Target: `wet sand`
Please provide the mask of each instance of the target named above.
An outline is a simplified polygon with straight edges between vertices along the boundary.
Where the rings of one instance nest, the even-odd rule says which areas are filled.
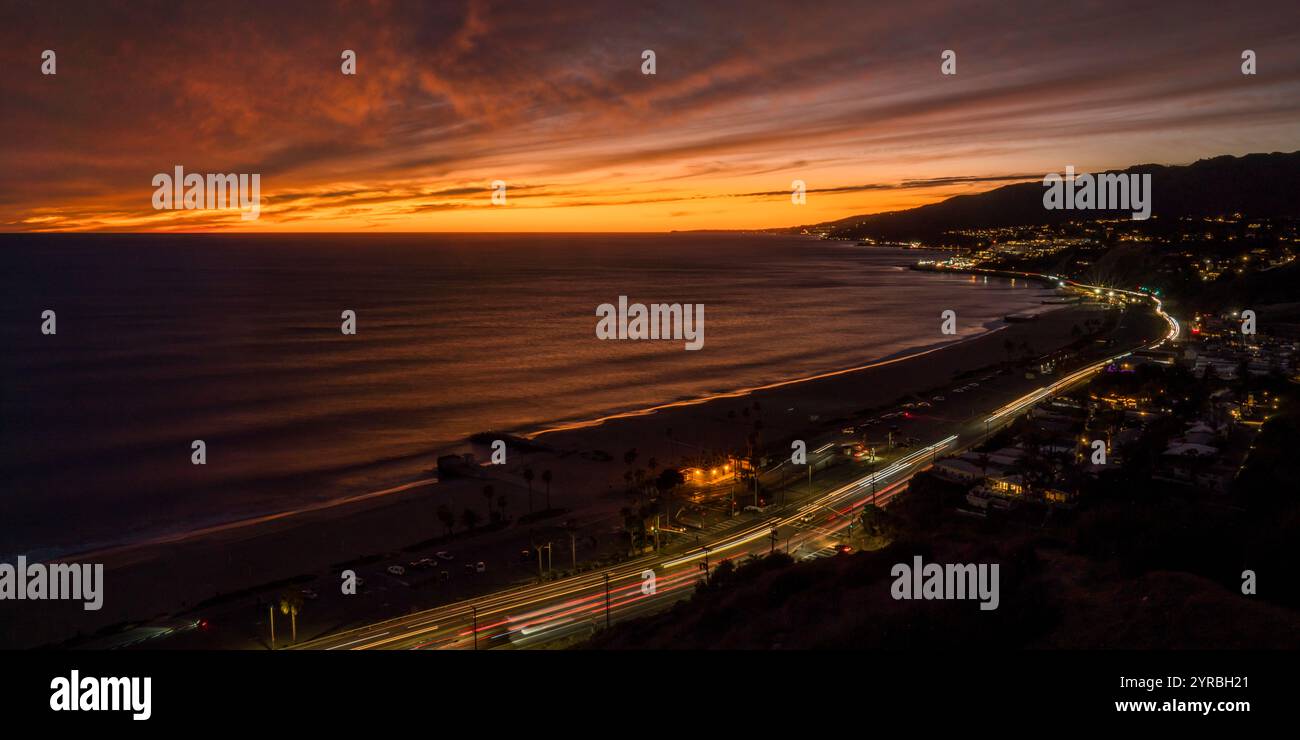
[[[328,569],[332,564],[396,551],[444,532],[434,512],[443,503],[457,513],[467,507],[482,511],[486,503],[479,491],[488,482],[509,499],[508,514],[514,518],[527,512],[527,493],[520,475],[524,466],[554,471],[552,506],[572,510],[564,516],[590,521],[615,514],[623,504],[624,452],[636,448],[640,467],[653,456],[661,466],[701,450],[742,449],[757,420],[761,420],[760,444],[775,445],[797,435],[814,436],[859,413],[891,404],[911,393],[923,393],[950,385],[956,376],[1002,363],[1007,357],[1004,342],[1026,342],[1039,354],[1070,344],[1072,327],[1099,313],[1095,307],[1070,306],[1048,311],[1032,322],[1011,324],[936,351],[926,350],[853,371],[832,374],[700,403],[672,405],[649,413],[606,420],[598,425],[563,429],[537,435],[533,440],[549,450],[526,454],[512,453],[508,465],[488,469],[491,479],[464,479],[416,485],[397,492],[348,504],[272,518],[251,526],[217,528],[202,536],[119,549],[76,560],[105,563],[104,609],[86,613],[79,602],[24,602],[18,610],[10,602],[0,614],[0,641],[13,646],[32,646],[91,634],[105,626],[180,613],[209,598]],[[541,483],[535,483],[535,503],[542,507]],[[609,461],[593,459],[596,449],[608,454]]]

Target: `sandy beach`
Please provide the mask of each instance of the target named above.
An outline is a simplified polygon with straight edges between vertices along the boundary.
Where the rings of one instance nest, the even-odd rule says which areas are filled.
[[[624,452],[636,448],[640,464],[654,456],[660,465],[675,463],[695,450],[741,449],[756,420],[761,420],[760,445],[786,448],[791,437],[823,433],[850,418],[893,403],[909,395],[946,387],[957,376],[996,365],[1007,359],[1006,343],[1027,343],[1040,354],[1069,344],[1072,327],[1100,314],[1095,306],[1066,306],[1043,313],[1037,321],[1008,324],[947,347],[918,350],[857,369],[696,403],[670,405],[652,412],[609,419],[595,425],[576,425],[537,435],[533,441],[547,449],[526,454],[512,453],[507,464],[484,471],[490,477],[431,482],[418,481],[399,490],[342,505],[269,518],[252,525],[215,528],[204,535],[98,553],[78,560],[105,563],[105,599],[102,611],[86,613],[78,602],[31,603],[0,618],[0,638],[29,647],[89,635],[105,627],[182,613],[213,597],[247,591],[236,598],[252,601],[258,587],[303,575],[327,573],[332,565],[397,551],[443,533],[434,510],[443,503],[457,513],[466,508],[484,509],[481,490],[486,482],[509,501],[507,512],[513,518],[528,512],[528,493],[520,474],[524,466],[553,471],[552,506],[586,526],[607,529],[623,502]],[[482,536],[486,548],[524,536],[517,524]],[[542,507],[541,484],[534,483],[534,506]],[[498,568],[500,580],[520,576]]]

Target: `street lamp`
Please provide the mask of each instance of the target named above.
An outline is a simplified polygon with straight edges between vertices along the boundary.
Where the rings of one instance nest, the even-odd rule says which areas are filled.
[[[534,545],[538,556],[539,579],[544,578],[544,575],[542,565],[542,550],[545,549],[548,555],[547,560],[547,569],[548,571],[552,569],[552,543],[548,542],[546,545],[540,546]]]
[[[610,577],[608,572],[604,573],[605,599],[606,628],[609,629],[611,616],[610,615],[611,608],[610,585]]]

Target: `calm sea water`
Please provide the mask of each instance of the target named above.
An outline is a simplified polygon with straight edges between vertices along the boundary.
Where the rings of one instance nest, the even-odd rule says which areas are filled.
[[[512,236],[0,236],[0,555],[66,552],[300,506],[407,481],[431,467],[435,454],[479,430],[519,431],[850,366],[936,342],[939,310],[954,308],[969,331],[1040,302],[1039,288],[906,271],[923,253],[786,237],[694,235]],[[597,341],[595,307],[621,295],[637,302],[705,303],[705,348],[687,353],[679,342]],[[190,442],[206,440],[210,465],[190,465]],[[340,313],[357,311],[358,335],[342,336]],[[57,311],[57,335],[40,334],[41,311]]]

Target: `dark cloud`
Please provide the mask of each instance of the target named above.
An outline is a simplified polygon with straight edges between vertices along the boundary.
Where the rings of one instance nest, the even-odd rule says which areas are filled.
[[[1237,6],[1219,2],[849,2],[487,2],[307,1],[202,3],[11,0],[0,7],[0,223],[6,228],[110,228],[136,217],[143,225],[208,223],[200,215],[168,220],[148,208],[150,176],[179,164],[194,172],[262,172],[268,219],[299,217],[299,209],[392,206],[391,214],[464,209],[493,177],[562,183],[528,193],[538,209],[549,194],[557,206],[653,203],[776,194],[795,172],[828,184],[809,192],[837,195],[997,183],[1049,161],[1121,167],[1135,160],[1182,162],[1222,153],[1296,149],[1300,140],[1300,16],[1294,1]],[[40,53],[46,47],[58,51],[58,76],[39,75]],[[1249,47],[1259,54],[1259,75],[1240,75],[1240,51]],[[939,76],[939,53],[949,47],[958,54],[956,77]],[[339,74],[341,49],[357,50],[359,75]],[[658,73],[650,78],[639,71],[642,49],[656,50]]]

